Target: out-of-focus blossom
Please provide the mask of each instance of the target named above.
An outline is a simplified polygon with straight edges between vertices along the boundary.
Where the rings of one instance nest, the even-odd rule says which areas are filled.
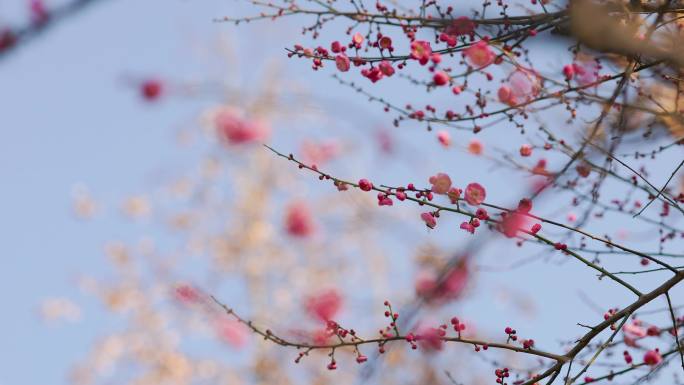
[[[376,132],[376,139],[382,153],[389,154],[393,152],[394,146],[394,142],[392,137],[389,131],[385,129],[381,129]]]
[[[574,72],[575,79],[579,85],[584,86],[588,85],[597,81],[599,76],[600,65],[592,58],[588,56],[581,56],[572,64]]]
[[[315,230],[313,219],[309,206],[305,203],[301,201],[297,201],[287,205],[285,217],[285,229],[291,236],[303,238],[310,236]]]
[[[113,242],[115,241],[106,243],[104,248],[105,254],[112,263],[117,266],[124,266],[128,264],[131,260],[131,253],[128,246],[121,242]]]
[[[630,347],[634,347],[634,348],[638,347],[637,341],[636,340],[633,336],[626,334],[623,337],[623,342],[624,342],[626,346]]]
[[[448,147],[451,143],[451,137],[448,131],[443,130],[438,132],[437,136],[438,140],[444,147]]]
[[[129,198],[124,201],[122,209],[125,215],[129,217],[134,219],[138,219],[143,218],[149,216],[152,210],[151,205],[147,197],[142,195],[137,195]]]
[[[41,25],[47,22],[49,18],[49,13],[46,8],[43,0],[29,0],[29,8],[32,22],[37,25]]]
[[[145,100],[150,101],[156,101],[162,96],[164,88],[163,84],[160,80],[156,79],[148,79],[140,84],[140,91],[141,95]]]
[[[499,89],[498,96],[500,101],[508,105],[513,106],[529,102],[535,98],[539,93],[541,89],[541,83],[536,73],[530,70],[522,69],[518,69],[510,75],[506,84]]]
[[[269,135],[269,129],[265,122],[255,119],[249,119],[245,117],[236,109],[229,107],[224,107],[215,112],[214,119],[214,126],[219,139],[228,144],[233,145],[245,144],[265,140]]]
[[[469,142],[468,148],[468,152],[472,153],[470,154],[478,155],[482,154],[484,147],[481,141],[477,140],[478,139],[474,139]]]
[[[216,332],[220,339],[235,348],[240,348],[244,346],[250,333],[248,329],[245,325],[234,319],[229,318],[226,316],[219,316],[214,321],[214,327]]]
[[[325,141],[318,143],[313,142],[308,140],[304,140],[301,146],[302,157],[302,161],[307,164],[321,165],[329,161],[338,155],[340,151],[340,147],[338,142],[333,140]]]
[[[647,328],[647,335],[650,336],[659,336],[661,332],[660,329],[656,326],[654,325],[652,325]]]
[[[436,279],[435,274],[429,271],[422,271],[418,273],[415,282],[415,290],[418,295],[422,297],[426,297],[435,290],[436,286]]]
[[[41,305],[40,310],[41,317],[46,321],[53,322],[62,320],[70,322],[78,322],[81,318],[81,311],[80,307],[70,300],[65,298],[53,298],[45,300]]]
[[[519,102],[528,102],[538,95],[541,89],[541,81],[537,73],[532,70],[526,69],[518,69],[511,74],[508,79],[508,83],[510,84],[514,96]]]
[[[117,312],[126,312],[136,308],[136,307],[140,305],[143,300],[143,293],[135,287],[124,284],[110,289],[103,293],[103,300],[106,306],[111,310]]]
[[[445,30],[445,34],[452,36],[458,36],[469,35],[473,33],[476,25],[474,21],[465,16],[462,16],[455,19],[449,24]]]
[[[442,283],[438,282],[438,276],[432,271],[421,271],[416,278],[415,285],[416,294],[429,302],[434,302],[439,303],[458,299],[463,293],[469,281],[470,275],[468,266],[465,261],[461,261],[444,276]]]
[[[305,302],[305,308],[310,317],[323,321],[328,321],[334,318],[341,308],[343,301],[341,296],[336,289],[328,289],[307,298]]]
[[[191,285],[187,284],[180,284],[175,287],[174,292],[174,298],[179,302],[185,305],[191,305],[196,304],[203,300],[203,293],[198,289]]]
[[[442,350],[444,343],[442,339],[445,333],[443,329],[436,328],[428,326],[420,322],[417,327],[415,332],[413,333],[421,349],[427,352],[434,352]]]
[[[319,345],[324,345],[329,343],[331,339],[332,335],[328,329],[324,328],[322,329],[318,329],[314,331],[311,335],[311,338],[314,344]]]
[[[516,236],[518,232],[522,229],[526,229],[529,227],[530,217],[527,216],[517,211],[513,211],[506,214],[504,218],[500,221],[500,231],[507,237],[512,238]]]
[[[72,205],[73,211],[76,216],[81,219],[90,219],[97,213],[98,207],[97,203],[92,197],[88,190],[85,186],[78,185],[73,188],[72,193]]]
[[[541,158],[531,170],[533,174],[538,175],[546,176],[550,176],[551,174],[547,169],[547,163],[546,159],[542,158]]]

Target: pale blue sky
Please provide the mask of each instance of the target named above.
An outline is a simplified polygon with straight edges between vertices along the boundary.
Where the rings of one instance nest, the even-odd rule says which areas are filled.
[[[284,58],[283,47],[292,42],[279,36],[267,22],[248,31],[210,22],[212,18],[234,12],[237,2],[214,0],[182,1],[168,0],[107,0],[55,27],[49,34],[14,52],[0,64],[0,238],[2,244],[0,294],[0,385],[61,384],[70,365],[83,356],[96,336],[114,325],[92,302],[84,301],[84,321],[78,324],[48,327],[35,314],[42,298],[55,295],[84,300],[74,282],[77,273],[104,274],[106,268],[100,256],[103,243],[113,238],[133,238],[139,229],[110,218],[93,223],[75,221],[70,211],[70,194],[75,183],[86,183],[102,201],[114,201],[132,192],[144,191],[157,170],[183,164],[193,156],[179,151],[173,140],[175,127],[193,117],[208,101],[200,99],[165,100],[159,107],[141,103],[134,90],[122,84],[122,75],[155,75],[176,79],[202,79],[205,74],[220,74],[224,63],[204,51],[221,36],[233,41],[245,55],[253,55],[253,62],[240,69],[244,86],[258,73],[250,67],[269,58]],[[562,266],[539,264],[491,281],[485,273],[480,279],[484,288],[502,284],[518,285],[521,279],[528,283],[524,290],[537,295],[547,311],[540,315],[540,326],[555,322],[565,327],[581,320],[567,317],[576,310],[583,314],[591,314],[573,294],[557,302],[559,293],[575,292],[581,285],[589,291],[600,287],[606,291],[593,291],[593,300],[612,306],[620,291],[604,282],[596,283],[593,273],[571,262]],[[378,108],[366,114],[344,114],[345,108],[371,108],[347,89],[333,88],[335,83],[324,74],[311,75],[307,63],[297,62],[286,65],[291,77],[316,76],[327,98],[337,98],[347,105],[334,111],[353,125],[374,127],[384,122]],[[428,161],[434,171],[458,170],[463,178],[491,178],[490,191],[497,191],[496,178],[470,168],[461,154],[457,159],[441,152]],[[13,22],[22,20],[22,1],[0,1],[0,14]],[[422,130],[402,134],[415,147],[436,145]],[[482,317],[484,325],[499,325],[475,301],[469,311],[473,318]],[[390,168],[387,177],[402,182],[406,177],[406,167]],[[539,331],[540,337],[549,337],[548,347],[556,348],[553,338],[561,327]],[[494,258],[509,254],[509,246],[492,250]],[[562,279],[570,288],[545,289]],[[370,175],[384,175],[378,165],[369,168]],[[501,203],[512,199],[503,192],[497,197]],[[674,162],[681,153],[666,154]],[[505,144],[505,135],[491,134]],[[331,100],[321,99],[323,106],[331,107]],[[504,180],[500,190],[511,190]],[[478,297],[487,300],[486,289]]]
[[[0,287],[0,301],[4,309],[0,318],[0,384],[61,384],[69,366],[88,351],[88,346],[108,322],[96,308],[84,308],[84,323],[47,328],[36,315],[41,299],[50,296],[66,296],[83,300],[75,285],[76,274],[88,271],[96,274],[104,268],[101,252],[105,240],[134,234],[135,229],[115,221],[101,222],[96,226],[74,220],[70,207],[70,196],[73,185],[82,181],[91,187],[100,199],[114,201],[130,192],[144,191],[146,178],[159,166],[182,160],[173,141],[173,127],[194,113],[198,104],[192,101],[170,102],[160,109],[140,102],[135,91],[123,85],[120,79],[126,73],[183,78],[198,74],[203,65],[196,60],[182,60],[189,55],[192,34],[208,37],[218,28],[209,21],[224,8],[218,2],[156,1],[116,0],[102,2],[58,25],[46,35],[17,50],[0,63],[0,176],[2,188],[0,204],[0,240],[3,245]],[[20,22],[22,1],[0,2],[0,13],[17,15],[11,21]]]

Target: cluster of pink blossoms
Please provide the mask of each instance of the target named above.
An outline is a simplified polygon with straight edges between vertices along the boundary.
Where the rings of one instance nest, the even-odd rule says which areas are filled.
[[[456,46],[458,37],[468,35],[473,37],[475,29],[476,23],[467,17],[463,16],[455,19],[447,27],[439,36],[439,40],[446,43],[448,47],[452,47]]]
[[[458,188],[452,186],[452,182],[449,176],[444,173],[439,173],[429,178],[429,181],[432,186],[431,191],[427,196],[428,200],[431,200],[431,193],[446,195],[452,204],[456,204],[461,198],[461,194],[464,193],[464,199],[469,205],[478,206],[483,203],[486,197],[486,190],[478,183],[471,183],[466,186],[465,192]],[[421,218],[425,223],[427,227],[432,228],[436,227],[436,221],[437,213],[429,212],[421,213]],[[460,227],[465,230],[473,233],[475,228],[479,226],[479,218],[473,218],[468,222],[463,222]],[[478,212],[484,212],[483,219],[487,218],[485,209],[478,209]]]
[[[341,45],[337,40],[331,44],[331,51],[336,54],[335,59],[336,68],[341,72],[348,72],[351,68],[352,63],[356,66],[361,66],[365,62],[359,58],[350,59],[346,53],[347,47]],[[390,61],[382,60],[377,67],[373,67],[369,69],[365,68],[361,71],[362,76],[366,77],[374,83],[386,76],[390,77],[396,72]],[[394,51],[391,38],[378,33],[378,40],[373,45],[379,48],[383,51],[386,50],[390,52]],[[365,37],[357,33],[352,38],[352,42],[347,46],[350,48],[360,49]],[[323,56],[328,56],[327,50],[319,46],[315,51]],[[307,49],[301,49],[306,55]]]
[[[319,46],[312,49],[296,44],[289,56],[298,55],[308,57],[313,60],[313,70],[323,67],[323,59],[333,59],[337,68],[340,72],[348,72],[353,65],[358,67],[370,64],[367,60],[357,55],[364,44],[368,47],[378,48],[381,52],[387,51],[391,54],[394,50],[392,39],[378,32],[375,41],[367,40],[358,32],[353,35],[350,44],[344,45],[337,41],[332,42],[329,49]],[[433,64],[427,69],[434,74],[432,79],[435,86],[444,86],[451,83],[450,69],[438,70],[438,65],[443,61],[440,53],[434,51],[429,41],[415,39],[415,30],[407,26],[404,31],[410,42],[409,57],[422,65]],[[476,70],[481,70],[493,63],[500,64],[503,60],[494,53],[487,37],[472,44],[463,51],[463,56],[470,67]],[[459,17],[451,22],[439,36],[439,41],[446,43],[448,47],[454,47],[457,43],[457,39],[461,36],[469,36],[473,40],[476,23],[466,17]],[[372,63],[367,67],[361,69],[361,75],[367,78],[374,83],[384,78],[393,76],[396,71],[391,59],[381,60],[376,66]],[[453,85],[452,92],[457,95],[462,92],[462,87],[458,85]],[[356,50],[356,55],[349,57],[348,49]],[[396,68],[403,69],[406,63],[399,63]],[[492,75],[487,73],[487,77],[491,81]]]
[[[626,346],[634,348],[641,348],[637,342],[648,337],[657,337],[661,335],[661,329],[654,325],[646,327],[641,320],[634,319],[630,322],[625,324],[622,329],[624,336],[623,340]],[[658,348],[654,349],[648,350],[644,353],[643,361],[646,365],[655,366],[661,363],[663,359]],[[631,364],[633,360],[629,352],[625,350],[624,353],[624,359],[627,364]],[[670,329],[670,333],[675,337],[674,329]],[[677,323],[680,324],[684,321],[680,318]]]

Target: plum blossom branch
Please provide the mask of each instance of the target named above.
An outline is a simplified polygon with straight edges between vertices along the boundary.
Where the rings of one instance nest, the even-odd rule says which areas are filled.
[[[64,5],[49,10],[44,7],[42,1],[33,2],[33,7],[32,11],[34,20],[22,28],[0,30],[0,59],[4,58],[10,53],[26,43],[44,34],[51,28],[70,17],[75,15],[84,10],[89,6],[94,5],[102,0],[74,0]]]
[[[684,160],[682,160],[672,173],[661,189],[658,190],[658,195],[657,193],[656,198],[649,200],[639,212],[634,215],[635,217],[640,215],[651,203],[661,195],[671,181],[675,175],[684,164]],[[677,204],[677,206],[681,212],[682,210]],[[676,201],[675,204],[676,206]]]
[[[535,349],[529,344],[523,342],[523,347],[510,344],[464,338],[460,337],[447,337],[445,333],[446,325],[441,326],[438,330],[444,331],[429,337],[411,333],[405,335],[385,335],[381,338],[367,339],[358,338],[353,330],[343,329],[333,321],[328,321],[328,328],[333,329],[337,335],[341,337],[339,343],[322,344],[311,344],[304,342],[293,342],[277,336],[268,329],[263,330],[255,326],[252,321],[246,320],[238,315],[230,308],[211,295],[212,300],[228,314],[265,339],[282,346],[307,350],[300,352],[298,360],[309,352],[316,349],[327,349],[331,350],[332,361],[328,368],[335,369],[334,350],[345,347],[353,347],[359,356],[358,347],[367,344],[377,344],[381,349],[386,343],[396,341],[406,341],[413,347],[415,343],[423,338],[430,338],[442,342],[455,342],[475,346],[478,351],[480,346],[485,350],[490,347],[517,352],[555,360],[555,364],[542,373],[526,381],[521,385],[531,385],[551,375],[551,383],[565,364],[573,361],[577,355],[585,349],[593,339],[606,329],[613,326],[617,321],[622,320],[609,339],[598,351],[594,353],[594,357],[570,383],[574,382],[589,366],[600,353],[612,340],[616,334],[622,327],[631,314],[661,295],[665,294],[673,287],[684,279],[684,271],[647,294],[643,295],[630,305],[605,317],[604,321],[593,327],[564,355],[559,355]],[[506,327],[506,333],[510,336],[515,334],[514,330]],[[451,323],[458,329],[458,320],[452,319]],[[348,335],[352,335],[350,340],[344,340]],[[366,361],[356,359],[360,363]]]
[[[277,336],[269,329],[261,329],[255,326],[252,321],[242,318],[233,310],[213,296],[211,296],[212,300],[218,305],[224,309],[227,314],[233,317],[239,322],[245,325],[255,333],[272,342],[285,347],[294,347],[298,349],[317,350],[336,349],[346,347],[357,347],[369,344],[376,344],[383,347],[387,342],[404,341],[410,342],[420,340],[422,336],[411,333],[404,335],[394,335],[384,336],[380,338],[368,338],[364,339],[353,335],[353,339],[349,341],[345,340],[336,343],[316,344],[305,342],[294,342]],[[485,349],[491,348],[507,350],[515,352],[527,354],[562,362],[568,361],[566,357],[552,353],[535,349],[530,347],[519,346],[508,343],[502,343],[458,337],[440,336],[430,336],[441,342],[451,342],[464,344]]]
[[[575,232],[610,246],[652,261],[666,268],[675,274],[679,273],[675,268],[658,259],[633,249],[615,243],[609,240],[596,236],[581,229],[568,226],[558,222],[531,214],[523,211],[522,215],[568,230]],[[397,196],[397,193],[390,188],[379,188],[366,181],[366,186],[336,178],[319,170],[315,165],[311,166],[305,164],[296,159],[293,155],[286,155],[281,153],[269,146],[264,146],[279,156],[294,162],[299,167],[317,173],[320,179],[332,180],[336,186],[344,188],[350,186],[367,191],[374,190],[386,196]],[[600,272],[631,291],[638,296],[641,296],[641,292],[625,281],[609,272],[602,267],[590,261],[576,253],[567,249],[567,245],[557,243],[539,235],[534,231],[519,229],[519,230],[556,249],[561,250],[577,259],[586,265]],[[476,219],[476,214],[457,207],[449,207],[436,204],[425,199],[414,198],[405,194],[401,194],[401,199],[411,201],[420,205],[432,207],[440,211],[447,211],[461,214]],[[494,208],[507,213],[513,213],[518,211],[488,203],[480,202],[482,206]],[[499,225],[502,223],[491,218],[485,218],[486,221]]]
[[[623,318],[621,322],[611,335],[596,351],[592,357],[582,369],[568,382],[565,384],[570,385],[576,381],[582,374],[586,372],[589,368],[596,360],[602,351],[606,349],[618,333],[620,331],[631,315],[629,312]]]
[[[570,362],[585,348],[586,348],[593,339],[616,322],[639,309],[661,295],[665,293],[684,279],[684,272],[680,272],[676,276],[671,278],[660,286],[648,293],[641,296],[634,302],[621,310],[615,312],[612,316],[608,317],[601,323],[591,328],[589,332],[579,339],[573,348],[572,348],[564,355],[568,357]],[[538,381],[551,375],[562,368],[565,363],[557,362],[545,372],[539,376],[522,384],[523,385],[531,385]]]
[[[679,337],[678,330],[677,320],[675,316],[669,292],[668,290],[665,294],[667,300],[669,312],[673,325],[673,332],[676,343],[677,349],[679,352],[681,364],[682,369],[684,370],[684,354]]]

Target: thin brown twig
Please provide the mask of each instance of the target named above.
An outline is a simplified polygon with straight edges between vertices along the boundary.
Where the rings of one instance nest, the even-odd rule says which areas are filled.
[[[669,311],[673,325],[673,329],[674,335],[676,342],[678,352],[679,350],[682,369],[684,370],[684,353],[681,346],[680,340],[678,336],[678,330],[677,319],[675,316],[674,311],[669,293],[669,290],[665,294],[667,300]]]
[[[636,217],[640,215],[646,208],[650,206],[650,204],[663,194],[663,192],[667,186],[681,167],[684,165],[684,160],[682,160],[672,173],[666,182],[660,190],[658,190],[658,193],[654,199],[649,199],[649,200],[646,205],[644,205],[640,211],[633,216]],[[681,212],[681,207],[680,210]]]
[[[358,184],[337,178],[323,172],[318,169],[301,162],[291,155],[286,155],[265,144],[264,146],[277,155],[290,161],[298,165],[298,167],[311,171],[319,175],[323,179],[328,179],[337,184],[342,184],[358,188]],[[625,281],[609,272],[602,267],[581,256],[577,253],[570,250],[565,249],[564,252],[620,284],[638,296],[643,295],[640,291]],[[596,240],[602,241],[613,246],[640,256],[644,253],[639,252],[603,239],[586,232],[580,229],[570,227],[557,222],[533,215],[527,213],[526,215],[532,218],[570,230],[580,233]],[[464,210],[457,206],[456,208],[439,205],[429,201],[406,196],[406,200],[443,211],[458,213],[473,218],[475,214]],[[550,246],[555,247],[555,242],[530,231],[520,229],[520,231],[525,233]],[[380,192],[389,196],[396,196],[396,192],[390,190],[371,186],[372,190]],[[507,209],[496,205],[484,203],[482,205],[487,207],[494,208],[507,212],[513,212],[514,210]],[[670,266],[650,256],[643,255],[644,258],[649,258],[666,267],[676,273],[678,272]],[[500,225],[499,221],[490,218],[485,220],[496,225]]]
[[[385,344],[389,342],[400,341],[406,341],[408,336],[400,335],[389,337],[366,339],[356,338],[352,341],[344,341],[336,343],[324,344],[314,344],[306,342],[296,342],[284,339],[276,335],[268,329],[264,330],[255,326],[252,321],[247,320],[238,315],[235,311],[224,304],[212,295],[211,298],[215,303],[223,308],[227,314],[233,317],[239,322],[245,325],[257,334],[279,345],[287,347],[294,347],[298,349],[335,349],[343,347],[356,347],[368,344]],[[448,337],[439,337],[439,341],[460,343],[473,346],[486,346],[490,348],[500,349],[523,353],[563,362],[567,359],[564,356],[531,348],[526,348],[506,343],[500,343],[488,341],[455,337]]]

